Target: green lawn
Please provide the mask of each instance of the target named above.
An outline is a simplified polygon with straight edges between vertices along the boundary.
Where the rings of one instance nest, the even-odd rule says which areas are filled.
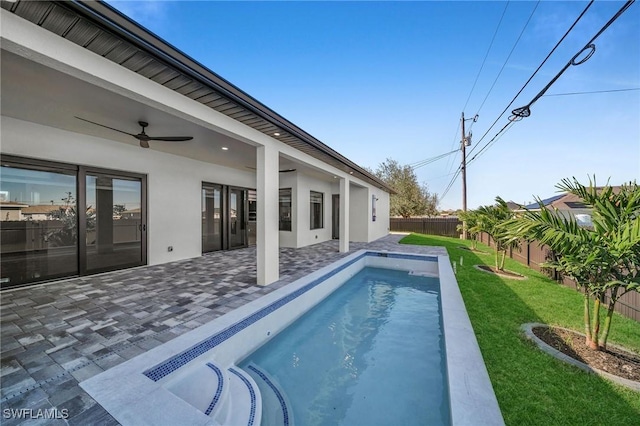
[[[568,365],[542,352],[532,343],[525,339],[520,329],[521,323],[536,322],[562,326],[582,331],[582,294],[562,286],[540,274],[510,259],[506,261],[505,268],[525,275],[529,278],[522,281],[504,279],[473,269],[474,264],[492,264],[494,256],[479,254],[458,248],[462,245],[470,246],[470,242],[452,238],[412,234],[399,241],[405,244],[445,246],[452,261],[457,263],[457,279],[506,424],[515,425],[640,425],[640,393],[616,385],[611,382]],[[640,353],[640,323],[616,314],[613,320],[609,343],[614,342]],[[478,243],[478,249],[492,254],[492,249]],[[463,266],[459,264],[462,256]]]

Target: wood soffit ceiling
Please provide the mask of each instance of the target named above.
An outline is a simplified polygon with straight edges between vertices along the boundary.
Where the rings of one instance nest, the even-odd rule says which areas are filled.
[[[102,2],[90,2],[78,1],[68,2],[40,1],[36,2],[21,0],[14,2],[2,1],[1,7],[49,31],[147,78],[209,107],[309,155],[363,180],[390,193],[395,193],[385,183],[302,130],[205,67]]]

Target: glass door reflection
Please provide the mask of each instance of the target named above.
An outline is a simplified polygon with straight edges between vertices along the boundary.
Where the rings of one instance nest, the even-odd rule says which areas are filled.
[[[229,188],[229,248],[237,248],[247,246],[247,236],[246,229],[247,219],[246,215],[247,207],[246,208],[247,200],[247,190],[236,188]]]
[[[146,264],[144,241],[146,241],[146,213],[144,207],[142,190],[143,186],[142,178],[133,178],[102,173],[86,172],[86,189],[85,193],[86,217],[84,224],[85,263],[86,272],[98,272]]]
[[[223,249],[223,236],[222,185],[208,184],[204,183],[202,189],[202,251],[207,252],[219,250]]]

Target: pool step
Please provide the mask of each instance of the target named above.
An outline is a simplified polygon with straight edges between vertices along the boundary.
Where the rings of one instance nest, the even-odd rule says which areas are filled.
[[[235,367],[231,367],[227,369],[225,376],[228,380],[224,390],[224,398],[218,410],[213,415],[214,419],[221,425],[256,426],[260,425],[261,421],[262,405],[262,400],[259,388],[251,377],[245,372],[239,368]]]
[[[169,382],[165,387],[170,391],[222,425],[255,426],[260,425],[262,413],[262,400],[259,389],[252,377],[242,370],[233,366],[225,370],[211,362],[206,362],[195,368],[190,369],[189,373]]]
[[[293,413],[289,399],[277,381],[267,373],[256,365],[252,363],[244,369],[253,379],[256,383],[262,396],[262,415],[265,424],[291,426],[294,424],[293,419]]]

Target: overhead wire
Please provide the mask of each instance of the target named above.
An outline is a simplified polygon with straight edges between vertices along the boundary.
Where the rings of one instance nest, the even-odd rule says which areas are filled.
[[[513,120],[529,117],[531,113],[530,108],[539,98],[543,96],[546,92],[562,75],[569,67],[581,65],[591,58],[596,51],[596,47],[594,41],[614,22],[636,1],[634,0],[628,0],[619,10],[585,45],[579,52],[575,54],[547,85],[525,106],[517,108],[512,111],[513,116]],[[587,52],[585,56],[581,58],[581,54]]]
[[[591,57],[595,51],[595,46],[593,42],[616,20],[636,1],[634,0],[628,0],[621,8],[596,34],[563,68],[533,99],[527,106],[516,109],[511,113],[520,118],[516,112],[516,111],[520,110],[523,112],[529,109],[530,106],[541,97],[542,97],[555,81],[572,65],[579,65],[583,63]],[[475,160],[484,152],[497,141],[499,136],[505,134],[518,119],[510,119],[508,123],[469,160],[468,164]],[[587,49],[591,49],[590,53],[584,58],[577,62],[576,63],[577,58]],[[530,112],[523,117],[529,117]]]
[[[495,30],[492,38],[481,65],[476,76],[470,92],[462,110],[465,110],[471,97],[473,93],[480,75],[483,69],[487,59],[495,40],[497,34],[500,28],[507,9],[509,5],[510,1],[506,1],[503,11]]]
[[[540,0],[538,0],[535,5],[528,18],[524,26],[509,53],[499,72],[493,82],[490,88],[477,111],[475,115],[478,115],[495,86],[497,82],[505,68],[510,58],[522,37],[540,3]]]
[[[430,158],[413,163],[409,164],[410,167],[414,170],[423,166],[429,164],[458,152],[458,150],[455,150]]]
[[[478,141],[474,147],[470,150],[469,155],[472,154],[479,145],[502,117],[506,111],[510,108],[517,98],[524,90],[547,61],[582,18],[595,1],[591,0],[569,28],[552,49],[516,94]]]
[[[509,60],[512,54],[529,24],[538,6],[539,6],[540,0],[538,0],[532,11],[529,16],[523,28],[515,42],[509,54],[505,60],[500,71],[496,77],[491,87],[485,97],[480,107],[475,115],[477,116],[493,89],[496,83]],[[461,166],[459,166],[446,188],[441,198],[444,198],[455,182],[455,181],[461,172]],[[505,6],[500,22],[502,22],[507,7]],[[475,81],[474,84],[467,100],[468,101],[475,86]],[[455,138],[457,135],[457,131],[460,127],[461,123],[460,122],[456,132],[456,136],[454,136],[454,144],[455,142]],[[491,45],[485,56],[485,61],[488,54],[491,47]],[[499,27],[499,25],[494,34],[494,39]],[[449,169],[450,172],[453,167],[453,162]],[[504,110],[501,115],[496,121],[496,123],[504,113]],[[505,108],[505,112],[506,111],[511,104]],[[477,81],[479,73],[475,80]],[[495,121],[494,123],[491,127],[495,126]],[[493,39],[491,43],[493,45]],[[465,102],[465,107],[467,105]],[[513,103],[514,99],[511,103]],[[484,66],[484,60],[483,63]]]
[[[636,91],[640,90],[640,88],[628,88],[624,89],[619,89],[603,90],[593,91],[571,92],[563,93],[547,94],[542,95],[545,97],[561,96],[578,95],[592,94],[609,93],[619,92]]]
[[[453,185],[458,176],[460,175],[461,171],[461,166],[459,166],[457,170],[454,172],[454,176],[453,177],[449,182],[445,190],[440,198],[440,199],[444,199]]]
[[[476,76],[473,84],[466,101],[462,110],[465,110],[470,99],[473,93],[480,75],[484,67],[486,61],[490,52],[504,17],[508,6],[511,1],[507,1],[504,8],[501,16],[494,32],[492,39],[488,48],[486,52],[480,68]],[[448,172],[451,172],[455,163],[455,157],[451,157],[447,162],[447,166]],[[451,149],[454,148],[458,133],[461,123],[458,123],[451,145]]]

